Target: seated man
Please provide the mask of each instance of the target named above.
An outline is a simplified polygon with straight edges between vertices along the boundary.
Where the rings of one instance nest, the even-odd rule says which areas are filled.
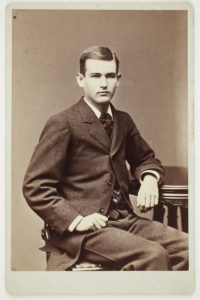
[[[76,104],[60,113],[51,117],[43,130],[38,144],[34,152],[25,176],[23,188],[24,195],[29,205],[44,221],[49,230],[50,236],[46,250],[50,255],[48,270],[65,270],[70,268],[80,257],[93,263],[100,263],[106,266],[120,270],[188,270],[188,239],[187,234],[157,222],[140,217],[135,214],[129,198],[129,179],[126,162],[130,164],[130,170],[132,174],[140,184],[137,203],[143,210],[148,210],[158,204],[158,183],[162,181],[163,171],[160,161],[156,159],[153,151],[142,138],[132,119],[128,113],[115,109],[111,101],[120,82],[119,61],[115,53],[106,47],[95,46],[83,51],[80,60],[80,72],[76,77],[78,84],[84,90],[84,95]]]

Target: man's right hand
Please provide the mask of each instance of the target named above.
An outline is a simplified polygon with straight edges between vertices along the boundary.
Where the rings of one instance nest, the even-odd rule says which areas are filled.
[[[101,227],[106,227],[106,223],[108,220],[109,219],[105,216],[98,213],[93,213],[83,218],[78,224],[75,229],[75,231],[82,232],[82,231],[95,230],[103,228]]]

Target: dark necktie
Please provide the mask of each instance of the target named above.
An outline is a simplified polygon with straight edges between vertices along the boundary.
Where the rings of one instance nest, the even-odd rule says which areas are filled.
[[[112,134],[113,122],[112,117],[107,113],[102,113],[99,119],[102,124],[102,125],[106,131],[107,134],[110,140]]]

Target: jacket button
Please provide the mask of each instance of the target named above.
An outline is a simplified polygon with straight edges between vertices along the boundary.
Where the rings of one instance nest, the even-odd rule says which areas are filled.
[[[99,208],[99,212],[103,213],[104,211],[104,209],[103,208]]]
[[[111,180],[108,180],[107,183],[108,185],[112,185],[112,184]]]

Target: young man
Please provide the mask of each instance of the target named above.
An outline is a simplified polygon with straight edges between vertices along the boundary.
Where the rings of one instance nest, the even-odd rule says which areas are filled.
[[[158,183],[162,180],[163,170],[160,161],[156,159],[154,153],[140,135],[132,119],[127,113],[116,110],[110,102],[119,84],[120,77],[119,68],[119,61],[115,53],[105,47],[94,46],[84,51],[80,59],[80,71],[77,75],[77,82],[84,91],[84,97],[73,106],[49,119],[42,133],[38,144],[34,152],[25,177],[23,189],[25,198],[32,209],[44,220],[50,236],[44,248],[49,254],[47,270],[67,270],[80,258],[95,263],[101,263],[108,268],[114,268],[120,270],[186,270],[188,266],[188,253],[187,234],[181,232],[157,222],[138,217],[134,212],[129,197],[129,178],[126,164],[126,160],[129,164],[131,173],[140,184],[137,201],[137,205],[143,210],[147,210],[158,204]]]

